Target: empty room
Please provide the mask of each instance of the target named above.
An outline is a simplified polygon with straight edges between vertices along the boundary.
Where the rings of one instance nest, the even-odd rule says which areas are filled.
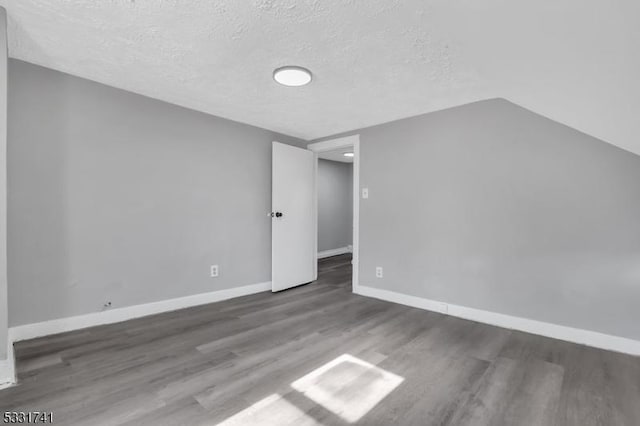
[[[0,422],[4,424],[223,426],[252,425],[640,426],[640,3],[634,0],[482,1],[199,0],[0,0]]]

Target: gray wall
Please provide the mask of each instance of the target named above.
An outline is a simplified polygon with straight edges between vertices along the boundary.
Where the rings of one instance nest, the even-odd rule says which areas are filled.
[[[352,244],[353,221],[353,197],[352,164],[327,160],[319,159],[318,164],[318,180],[317,184],[318,198],[318,251],[323,251],[346,247]]]
[[[303,142],[279,134],[203,114],[15,60],[9,60],[9,236],[9,321],[11,326],[99,311],[108,300],[114,308],[270,281],[271,222],[266,213],[271,210],[271,141],[299,144]],[[208,277],[210,264],[220,265],[220,278]]]
[[[360,284],[430,299],[631,338],[640,338],[640,157],[591,137],[502,100],[490,100],[357,131],[361,136],[361,187],[369,187],[369,199],[361,201],[361,245]],[[384,279],[375,279],[375,266],[384,266]]]
[[[0,362],[7,359],[8,337],[8,311],[7,264],[7,172],[6,168],[7,144],[7,23],[6,10],[0,6]],[[0,384],[3,378],[0,370]]]

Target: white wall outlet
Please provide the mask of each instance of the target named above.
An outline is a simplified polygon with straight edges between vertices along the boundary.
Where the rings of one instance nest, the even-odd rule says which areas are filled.
[[[219,275],[219,266],[217,265],[211,265],[210,270],[210,276],[213,277],[218,277]]]
[[[376,275],[376,278],[383,278],[383,268],[379,266],[377,266],[375,271]]]
[[[362,198],[364,199],[368,199],[369,197],[369,193],[368,188],[362,188]]]

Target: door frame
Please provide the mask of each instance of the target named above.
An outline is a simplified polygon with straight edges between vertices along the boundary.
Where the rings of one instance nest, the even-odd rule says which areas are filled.
[[[357,293],[359,288],[359,227],[360,205],[360,135],[356,134],[348,136],[314,143],[307,145],[308,149],[314,152],[314,217],[313,221],[315,225],[314,240],[315,238],[315,252],[314,275],[317,280],[317,263],[318,215],[318,187],[317,183],[318,163],[318,154],[322,152],[332,151],[338,149],[352,147],[354,155],[353,160],[353,229],[352,244],[353,248],[352,259],[352,292]]]

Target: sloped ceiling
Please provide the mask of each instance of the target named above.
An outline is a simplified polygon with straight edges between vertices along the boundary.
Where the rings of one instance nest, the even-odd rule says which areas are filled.
[[[13,57],[198,110],[307,139],[316,138],[483,99],[501,97],[628,150],[640,153],[640,3],[636,0],[563,0],[559,1],[503,0],[349,0],[197,0],[189,1],[167,0],[10,0],[4,2],[9,18],[9,52]],[[302,65],[314,71],[314,83],[302,88],[285,88],[272,81],[272,69],[287,64]]]

